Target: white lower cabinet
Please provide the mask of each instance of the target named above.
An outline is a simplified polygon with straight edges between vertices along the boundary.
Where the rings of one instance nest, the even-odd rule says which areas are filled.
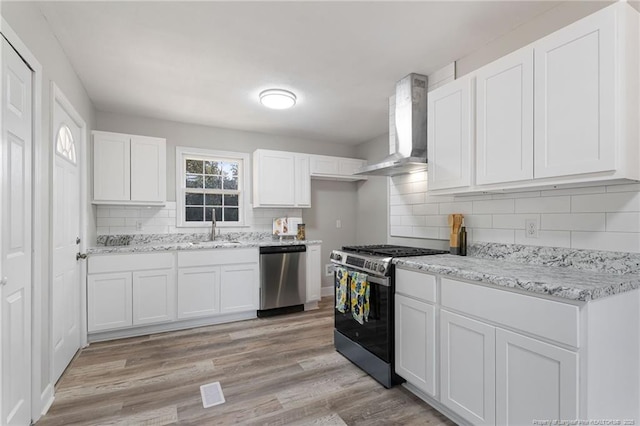
[[[220,312],[220,267],[210,266],[212,267],[198,267],[186,269],[179,269],[178,276],[178,318],[181,319],[213,315]]]
[[[441,323],[440,345],[441,363],[440,367],[441,385],[441,402],[450,409],[471,423],[479,425],[490,425],[495,424],[495,328],[486,324],[443,310],[440,315]]]
[[[175,272],[172,268],[163,270],[143,271],[133,272],[132,288],[133,298],[133,325],[138,325],[149,324],[174,320],[176,315],[175,303],[176,299],[175,290]]]
[[[531,424],[531,419],[579,419],[578,406],[578,358],[577,353],[515,333],[500,329],[496,329],[496,422],[500,425],[508,425]]]
[[[87,287],[88,307],[88,331],[92,332],[117,328],[128,327],[132,325],[132,278],[131,273],[116,273],[92,275],[88,277]]]
[[[220,303],[220,313],[226,313],[247,311],[259,309],[259,289],[256,283],[259,282],[259,268],[257,264],[242,264],[242,265],[221,266]]]
[[[306,253],[306,303],[310,302],[319,301],[321,298],[321,261],[321,245],[308,245]]]
[[[395,372],[422,391],[432,396],[436,396],[436,313],[434,305],[398,294],[395,298]]]

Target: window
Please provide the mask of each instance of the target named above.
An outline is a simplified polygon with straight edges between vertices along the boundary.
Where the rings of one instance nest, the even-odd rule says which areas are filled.
[[[56,152],[60,155],[65,158],[72,163],[76,165],[76,157],[75,142],[72,134],[70,129],[66,124],[62,124],[59,129],[57,133],[56,140]]]
[[[176,148],[176,175],[177,225],[184,227],[208,227],[214,216],[219,226],[244,226],[244,209],[247,204],[246,197],[248,192],[245,186],[248,181],[247,172],[249,154],[205,150],[180,147]]]

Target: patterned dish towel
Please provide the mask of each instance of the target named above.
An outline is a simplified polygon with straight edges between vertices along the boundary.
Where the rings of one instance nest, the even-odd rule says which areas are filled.
[[[351,308],[353,317],[359,324],[363,325],[368,319],[370,308],[370,303],[369,299],[370,293],[370,287],[367,274],[356,272],[351,272],[351,279],[350,291],[351,301]]]
[[[335,289],[335,307],[339,312],[344,313],[348,311],[347,295],[348,289],[348,272],[346,268],[338,267],[336,268]]]

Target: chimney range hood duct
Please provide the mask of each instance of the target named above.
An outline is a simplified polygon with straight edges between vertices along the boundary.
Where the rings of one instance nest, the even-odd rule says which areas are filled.
[[[395,103],[395,147],[389,156],[377,163],[360,168],[354,175],[372,175],[393,176],[427,170],[427,76],[411,73],[396,83]],[[389,133],[393,133],[391,128]]]

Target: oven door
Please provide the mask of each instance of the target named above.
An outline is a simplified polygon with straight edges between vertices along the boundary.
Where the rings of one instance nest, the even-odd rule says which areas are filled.
[[[350,291],[347,291],[348,310],[343,314],[335,308],[335,326],[336,330],[386,362],[391,362],[391,340],[392,326],[391,322],[392,304],[392,292],[391,281],[389,277],[380,277],[369,275],[368,279],[370,287],[370,311],[368,320],[361,324],[354,319],[350,308],[351,304]],[[348,289],[351,285],[351,278],[349,274]],[[351,268],[347,268],[348,271],[358,271]]]

